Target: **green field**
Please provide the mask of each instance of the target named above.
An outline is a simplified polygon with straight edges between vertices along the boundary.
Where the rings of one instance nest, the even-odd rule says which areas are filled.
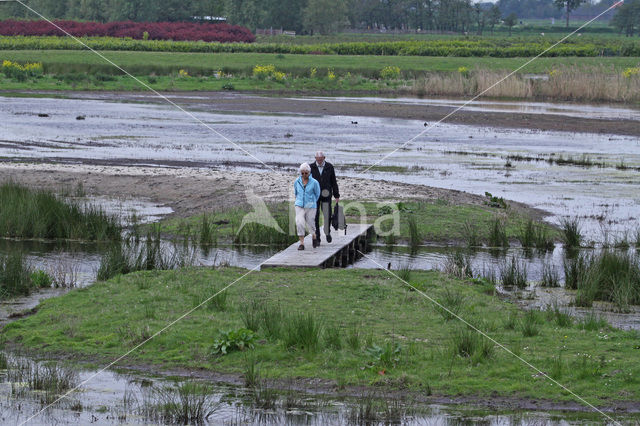
[[[446,395],[509,396],[571,401],[572,397],[500,347],[470,330],[415,291],[409,289],[387,271],[363,270],[302,270],[272,269],[251,273],[226,290],[225,300],[207,301],[209,297],[248,271],[234,268],[163,271],[155,271],[119,276],[41,303],[36,314],[7,325],[1,332],[2,340],[29,349],[101,363],[109,361],[137,345],[172,320],[205,302],[181,321],[129,355],[124,362],[130,365],[152,365],[156,368],[182,367],[243,374],[248,362],[257,362],[264,378],[330,379],[338,386],[363,385]],[[606,404],[616,400],[638,400],[639,394],[638,333],[613,329],[595,318],[579,322],[553,311],[526,313],[495,295],[492,285],[479,281],[460,281],[435,272],[411,272],[409,281],[419,290],[444,304],[517,354],[594,404]],[[215,342],[223,332],[247,328],[255,330],[254,347],[241,351],[230,348],[227,355],[211,353]],[[239,342],[238,338],[226,338],[230,342]]]
[[[459,67],[476,68],[495,70],[513,70],[525,63],[528,58],[482,58],[399,56],[329,55],[309,55],[246,53],[195,53],[111,51],[113,52],[101,52],[104,56],[135,75],[161,74],[174,73],[183,68],[193,74],[208,74],[221,70],[229,73],[250,75],[254,65],[274,64],[281,71],[298,75],[308,75],[312,68],[317,68],[318,73],[326,75],[326,68],[333,68],[338,74],[356,73],[372,77],[377,76],[380,70],[386,66],[397,66],[405,76],[419,75],[429,72],[448,72],[457,71]],[[6,50],[0,52],[0,60],[7,60],[23,62],[42,62],[47,73],[92,72],[118,73],[120,72],[97,55],[88,51],[29,50],[21,51]],[[612,57],[602,58],[580,57],[563,57],[559,58],[538,58],[520,72],[544,73],[560,65],[586,68],[604,65],[619,70],[640,65],[640,58],[632,57]]]

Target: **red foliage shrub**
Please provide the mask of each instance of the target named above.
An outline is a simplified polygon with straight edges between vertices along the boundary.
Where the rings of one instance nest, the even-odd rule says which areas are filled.
[[[250,43],[255,41],[255,36],[245,27],[231,25],[224,23],[197,23],[175,22],[135,22],[131,21],[103,23],[93,22],[82,22],[58,20],[54,23],[72,35],[77,37],[90,36],[129,37],[136,39],[143,39],[144,32],[148,32],[150,40],[168,40],[218,42],[245,42]],[[5,20],[0,22],[0,35],[13,36],[17,35],[32,36],[64,36],[64,33],[46,21],[27,21]]]

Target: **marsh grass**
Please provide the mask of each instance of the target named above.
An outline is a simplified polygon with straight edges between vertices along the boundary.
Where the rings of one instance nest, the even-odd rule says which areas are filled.
[[[500,280],[503,287],[516,287],[522,289],[527,287],[527,272],[525,262],[518,260],[516,256],[512,256],[510,261],[505,260],[500,266],[499,270]]]
[[[565,218],[561,220],[561,225],[563,237],[563,241],[566,248],[579,248],[581,244],[582,240],[581,225],[579,218],[575,217],[571,218]]]
[[[29,391],[41,391],[42,395],[41,402],[47,404],[52,402],[60,395],[77,386],[79,382],[79,378],[78,373],[74,370],[64,367],[57,363],[37,363],[24,359],[13,359],[7,361],[7,379],[12,385],[12,394],[21,394],[25,389],[19,385],[24,383]]]
[[[299,349],[310,353],[314,353],[320,348],[323,326],[320,320],[311,313],[303,313],[299,312],[291,315],[286,318],[284,322],[284,344],[287,349]]]
[[[521,229],[517,237],[523,248],[534,248],[543,251],[553,250],[554,246],[553,238],[549,234],[549,230],[545,227],[535,223],[530,218]]]
[[[559,274],[556,268],[553,264],[548,263],[544,263],[542,271],[542,278],[540,284],[543,287],[560,287],[560,281]]]
[[[256,386],[260,383],[261,379],[261,369],[256,357],[252,354],[245,357],[245,363],[243,373],[244,381],[246,387],[252,388]]]
[[[249,302],[245,301],[241,306],[242,306],[240,313],[241,318],[245,328],[255,332],[259,330],[261,323],[261,313],[260,311],[262,307],[258,300],[253,300]]]
[[[280,214],[274,213],[275,219],[281,230],[271,227],[265,226],[259,223],[246,223],[234,236],[234,243],[238,244],[257,245],[264,245],[287,246],[297,241],[297,236],[291,235],[287,232],[289,228],[289,216],[285,214]]]
[[[174,247],[173,250],[162,244],[159,234],[149,233],[144,241],[137,243],[129,241],[113,244],[101,260],[97,273],[97,280],[106,280],[120,274],[126,274],[137,271],[166,270],[182,268],[193,265],[194,261],[194,252],[188,248],[181,250]]]
[[[457,250],[452,253],[448,253],[445,260],[443,268],[444,273],[461,279],[473,277],[473,273],[471,257],[464,254],[461,250]]]
[[[343,345],[343,341],[341,328],[338,326],[330,326],[325,329],[324,334],[324,346],[332,350],[338,351],[342,349]]]
[[[576,305],[590,307],[595,300],[612,302],[620,311],[628,311],[630,305],[640,304],[640,260],[629,252],[614,250],[603,250],[600,254],[582,258],[581,264],[578,260],[580,271],[575,279],[577,290],[575,301]]]
[[[460,313],[463,308],[465,304],[465,298],[460,292],[456,292],[449,289],[450,288],[445,288],[444,294],[442,298],[439,302],[443,306],[448,309],[445,309],[438,307],[438,310],[446,322],[453,319]]]
[[[480,363],[493,357],[494,353],[494,348],[491,342],[476,331],[466,327],[460,327],[452,335],[451,345],[450,347],[452,354],[463,358],[467,358],[474,364]]]
[[[553,305],[548,305],[545,312],[547,320],[555,322],[558,327],[567,328],[571,327],[574,321],[572,317],[567,313],[562,311],[558,305],[554,303]]]
[[[85,206],[77,202],[59,199],[53,192],[42,190],[35,190],[25,187],[13,182],[6,182],[0,186],[0,235],[4,237],[21,238],[65,239],[100,241],[116,241],[121,239],[121,226],[119,220],[116,216],[107,215],[102,209],[91,205]]]
[[[206,305],[207,309],[212,310],[221,311],[225,311],[228,307],[228,292],[224,291],[218,292],[223,289],[221,288],[212,290],[211,294],[219,293],[213,297],[211,297],[208,301]]]
[[[212,389],[207,385],[194,382],[185,382],[172,386],[167,386],[154,390],[152,394],[156,401],[155,406],[148,409],[146,419],[148,420],[171,424],[203,424],[218,408],[218,404],[214,400]]]
[[[200,242],[199,240],[201,246],[209,246],[214,245],[217,241],[215,229],[209,220],[209,217],[206,213],[202,215],[202,220],[200,226]]]
[[[462,228],[462,236],[464,241],[466,241],[468,247],[478,247],[482,245],[481,239],[478,227],[477,225],[467,220],[463,223]]]
[[[422,243],[422,236],[420,232],[416,217],[415,215],[409,214],[407,218],[408,231],[409,235],[409,244],[412,250],[416,250]]]
[[[264,304],[259,311],[259,314],[261,325],[267,338],[274,340],[279,339],[283,337],[283,324],[285,323],[286,315],[282,308],[279,304]]]
[[[540,326],[542,322],[539,312],[531,310],[525,313],[521,321],[520,325],[520,329],[524,337],[530,337],[537,336],[540,331]]]
[[[27,263],[22,252],[16,251],[4,256],[0,256],[0,300],[10,297],[29,294],[36,288],[36,284],[32,281],[32,272],[30,267]]]
[[[591,312],[585,316],[576,323],[579,329],[590,331],[596,331],[607,328],[608,326],[606,319],[598,315],[593,312]]]
[[[358,327],[352,327],[346,335],[345,342],[350,349],[355,352],[360,350],[361,346],[362,346],[361,337],[360,331]]]
[[[409,262],[405,262],[400,265],[400,266],[396,273],[399,278],[404,281],[408,283],[409,283],[412,275],[413,267],[411,263]]]
[[[492,220],[490,227],[488,237],[488,242],[490,247],[498,248],[499,247],[509,247],[509,241],[507,236],[506,229],[504,221],[497,217]]]

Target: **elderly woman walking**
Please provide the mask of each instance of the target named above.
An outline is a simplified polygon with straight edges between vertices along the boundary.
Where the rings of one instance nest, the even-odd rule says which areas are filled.
[[[317,205],[317,201],[320,196],[320,184],[310,175],[311,171],[309,164],[303,163],[299,167],[300,175],[294,182],[296,225],[300,243],[298,250],[304,250],[305,224],[307,225],[312,236],[314,249],[319,245],[316,237],[315,220]]]

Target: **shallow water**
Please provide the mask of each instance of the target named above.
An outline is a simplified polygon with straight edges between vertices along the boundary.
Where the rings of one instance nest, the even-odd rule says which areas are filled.
[[[469,407],[417,403],[402,401],[397,405],[392,405],[395,410],[392,420],[385,422],[381,417],[387,403],[368,394],[358,398],[338,398],[297,391],[278,391],[273,408],[263,409],[256,406],[253,396],[253,390],[238,386],[206,383],[212,387],[208,400],[215,411],[203,424],[211,425],[226,424],[289,424],[293,425],[360,424],[354,418],[358,411],[361,401],[373,398],[379,420],[366,424],[449,425],[476,424],[497,425],[566,425],[590,423],[602,419],[593,413],[567,413],[526,411],[516,412],[476,409]],[[0,370],[0,421],[5,424],[19,424],[31,418],[28,425],[81,424],[112,425],[117,424],[167,424],[152,417],[159,412],[157,407],[162,401],[157,391],[185,383],[140,373],[88,370],[81,367],[70,365],[78,373],[76,383],[80,385],[77,390],[64,399],[43,411],[46,405],[42,403],[44,392],[28,390],[24,383],[9,382],[6,370]],[[38,361],[27,357],[6,353],[11,365],[16,360],[33,364]],[[620,417],[615,416],[617,420],[633,420],[631,416]]]

